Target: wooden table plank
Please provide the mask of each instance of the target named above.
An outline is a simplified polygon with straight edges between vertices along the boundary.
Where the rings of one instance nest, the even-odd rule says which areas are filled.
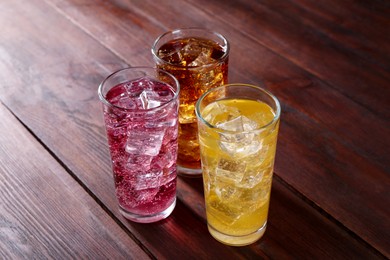
[[[389,20],[390,8],[389,3],[375,0],[371,1],[357,1],[353,0],[337,1],[323,1],[291,0],[288,6],[289,12],[283,12],[284,15],[299,17],[304,25],[312,27],[324,34],[338,44],[348,49],[353,52],[362,59],[372,63],[372,65],[380,66],[384,70],[389,72],[390,48],[390,18]],[[282,2],[278,3],[282,5],[277,9],[281,10],[284,7]]]
[[[371,61],[373,66],[380,66],[383,70],[389,71],[390,47],[390,36],[389,32],[390,22],[389,16],[390,10],[389,4],[382,1],[358,1],[354,0],[338,1],[333,1],[293,0],[289,6],[289,11],[290,15],[300,17],[303,23],[314,28],[323,33],[339,44],[349,49],[367,61]]]
[[[316,28],[311,27],[302,20],[300,15],[293,14],[289,4],[271,0],[259,2],[255,1],[241,0],[222,5],[220,1],[213,1],[204,8],[205,12],[212,13],[218,12],[218,17],[236,28],[241,30],[254,39],[308,71],[319,78],[327,81],[340,92],[373,111],[383,116],[388,116],[390,112],[390,106],[386,98],[390,95],[388,84],[390,77],[388,73],[389,67],[388,62],[385,70],[359,57],[354,49],[344,48],[343,44],[337,43]],[[390,31],[389,27],[390,19],[388,15],[383,25],[388,35]],[[192,2],[200,7],[205,6],[207,1],[194,0]],[[246,23],[240,23],[241,17],[234,13],[246,13]],[[364,10],[364,6],[354,4],[354,10]],[[338,1],[332,4],[327,1],[322,1],[332,6],[337,6]],[[350,8],[348,17],[355,15]],[[381,51],[390,53],[388,48]],[[369,20],[365,22],[375,26]],[[375,88],[370,87],[375,82]]]
[[[118,212],[113,183],[107,144],[103,127],[101,105],[97,97],[97,87],[104,76],[108,75],[108,68],[126,66],[115,55],[81,31],[49,6],[37,0],[28,2],[20,1],[8,2],[6,15],[1,16],[1,23],[21,26],[7,33],[7,41],[2,41],[0,45],[4,52],[2,66],[5,70],[0,72],[4,76],[13,75],[9,81],[2,77],[0,84],[1,92],[0,100],[4,101],[38,137],[73,176],[95,197],[127,228],[130,235],[136,238],[143,247],[148,249],[153,256],[159,258],[168,258],[206,256],[210,258],[221,257],[227,258],[232,257],[239,258],[243,254],[255,258],[265,254],[247,248],[241,250],[221,244],[209,235],[204,220],[192,214],[180,201],[169,220],[149,225],[133,223],[125,220]],[[11,34],[23,28],[29,28],[29,48],[20,48],[19,35]],[[24,92],[28,84],[30,92],[28,100],[22,96],[20,91]],[[62,35],[57,35],[59,29]]]
[[[347,98],[342,94],[332,89],[332,86],[303,71],[292,64],[260,46],[256,43],[231,30],[230,27],[215,21],[211,18],[205,17],[202,22],[225,31],[229,30],[228,35],[232,43],[231,66],[230,70],[234,76],[233,80],[249,80],[253,82],[259,82],[264,81],[284,102],[307,114],[339,136],[341,141],[357,152],[365,155],[384,169],[387,165],[388,157],[383,155],[383,150],[390,144],[390,140],[383,140],[382,134],[390,134],[390,123],[384,118]],[[128,46],[140,53],[146,53],[149,49],[139,47],[151,45],[155,37],[163,31],[155,32],[155,36],[142,35],[143,43],[140,38],[129,42],[131,35],[136,34],[137,29],[134,25],[129,23],[122,25],[120,21],[127,17],[134,17],[138,11],[143,13],[138,16],[153,17],[153,20],[160,19],[156,24],[162,27],[165,16],[163,9],[171,6],[160,4],[161,9],[149,8],[149,15],[146,14],[151,3],[144,2],[138,6],[134,5],[125,7],[124,3],[107,5],[91,4],[82,9],[76,0],[71,1],[67,4],[63,1],[56,4],[56,0],[50,0],[63,12],[74,21],[81,25],[84,30],[93,35],[129,63],[146,62],[149,66],[151,62],[150,54],[140,60],[127,51]],[[165,26],[171,28],[176,24],[183,24],[188,25],[196,23],[195,18],[206,14],[199,12],[191,11],[191,6],[187,5],[181,6],[177,4],[177,10],[173,10],[169,15],[175,18]],[[122,16],[117,15],[117,11],[111,15],[110,19],[99,19],[104,13],[103,7],[116,10],[121,10]],[[181,16],[173,16],[174,12],[181,9],[186,9],[190,15],[185,22]],[[252,56],[262,57],[261,62],[254,67]],[[369,134],[361,125],[372,125],[373,121],[377,122],[371,128]],[[153,27],[151,21],[142,23],[148,28]],[[252,55],[241,56],[250,49]],[[112,42],[107,42],[105,38],[110,38]],[[110,29],[106,29],[108,25],[114,26]],[[123,27],[127,33],[122,35]],[[105,36],[109,31],[110,37]],[[356,123],[350,125],[351,121]]]
[[[127,222],[117,213],[100,108],[96,93],[97,84],[112,70],[130,64],[140,64],[149,60],[146,56],[150,40],[155,38],[161,29],[172,25],[174,21],[164,21],[162,16],[144,8],[144,2],[129,6],[129,2],[118,1],[101,3],[84,1],[80,2],[60,1],[55,10],[38,1],[25,2],[19,1],[3,4],[7,11],[0,19],[0,23],[11,29],[5,31],[6,38],[0,40],[1,62],[0,97],[45,144],[70,172],[94,194],[156,257],[189,255],[237,257],[300,256],[309,247],[310,255],[319,257],[332,254],[333,250],[342,256],[357,256],[375,257],[375,251],[363,241],[357,240],[341,227],[325,218],[277,182],[275,186],[277,194],[271,203],[279,210],[273,210],[274,224],[270,228],[263,243],[239,249],[224,246],[211,239],[207,232],[199,196],[199,186],[182,180],[178,181],[180,201],[171,218],[163,222],[150,225],[143,225]],[[348,163],[343,171],[332,163],[338,154],[328,152],[335,146],[347,158],[352,155],[355,161],[361,158],[343,144],[338,145],[337,135],[321,129],[323,125],[306,114],[305,109],[288,100],[288,95],[284,96],[286,115],[286,121],[281,130],[282,156],[277,156],[284,161],[276,173],[284,178],[298,173],[303,167],[299,165],[303,157],[304,173],[292,179],[306,182],[294,184],[303,195],[316,199],[319,206],[325,205],[333,217],[344,206],[348,214],[352,206],[343,204],[358,195],[362,187],[352,181],[357,175],[350,177],[343,172],[355,168]],[[268,81],[288,80],[292,76],[303,78],[308,76],[282,59],[263,48],[256,55],[263,53],[268,63],[261,65],[262,70],[271,64],[276,66],[269,71]],[[245,70],[254,64],[247,61],[250,57],[244,57],[243,69],[233,69],[236,78],[255,80],[259,78],[256,70]],[[218,22],[211,21],[198,9],[185,5],[188,9],[187,14],[197,14],[205,19],[199,19],[199,24],[208,22],[212,25],[219,25],[227,33],[228,27]],[[324,180],[340,189],[346,198],[338,198],[335,193],[331,199],[326,198],[329,192],[326,186],[317,184]],[[379,179],[383,178],[381,170],[362,157],[363,169],[373,169]],[[300,154],[324,146],[314,161]],[[296,239],[296,233],[305,237],[288,245],[280,245],[282,238]],[[376,205],[373,212],[364,212],[376,220],[384,221]],[[297,210],[288,209],[289,219],[283,218],[285,205],[292,201]],[[242,35],[234,29],[231,34],[237,47]],[[250,39],[243,37],[242,49],[255,46]],[[378,194],[368,194],[374,198],[378,198],[386,184],[382,182],[377,185]],[[21,97],[27,85],[32,93],[27,101]],[[19,32],[29,31],[29,48],[23,48],[27,42],[21,40],[26,35]],[[354,224],[358,215],[353,214],[353,221],[342,219],[341,223]],[[187,198],[187,194],[194,195],[196,208]],[[135,37],[133,42],[130,36],[141,30],[143,37]],[[183,241],[191,241],[189,246],[176,248]],[[187,17],[169,15],[181,22]],[[323,234],[322,243],[317,243],[318,234]],[[239,54],[235,54],[235,64],[239,64]],[[302,142],[308,138],[314,138],[314,142]],[[76,28],[82,27],[91,37]],[[319,174],[309,177],[320,167]],[[366,223],[358,221],[358,236],[360,226]],[[308,128],[303,132],[301,122]],[[123,49],[131,49],[132,53],[128,54]],[[198,217],[191,215],[192,211],[197,212]],[[333,201],[339,202],[334,210]],[[343,241],[344,248],[340,247],[339,241]],[[104,30],[100,31],[100,25],[105,25]],[[367,193],[369,186],[361,190]],[[382,238],[380,232],[373,235]],[[123,22],[126,17],[132,22]],[[122,35],[127,41],[120,41]],[[132,56],[139,52],[144,55]],[[103,44],[95,43],[94,38]],[[192,225],[200,228],[195,231]],[[342,183],[346,178],[348,185]],[[334,177],[328,178],[335,171]],[[369,178],[363,174],[361,178]],[[312,188],[304,187],[312,184]],[[325,169],[321,168],[325,162]]]
[[[129,39],[137,30],[135,23],[121,23],[123,19],[142,21],[142,25],[151,33],[157,31],[152,29],[154,23],[156,28],[165,27],[162,31],[180,26],[202,25],[220,31],[228,36],[232,45],[230,69],[234,80],[258,82],[264,81],[271,90],[281,99],[283,106],[282,122],[276,169],[276,173],[305,196],[321,207],[351,230],[388,254],[386,243],[389,238],[389,225],[386,220],[390,214],[386,206],[390,202],[386,194],[390,184],[388,169],[389,155],[383,153],[390,144],[390,140],[382,137],[390,135],[389,121],[371,110],[342,93],[345,83],[335,82],[320,69],[316,74],[326,75],[317,77],[306,72],[307,67],[297,62],[304,70],[280,56],[270,51],[276,49],[269,41],[276,42],[281,41],[287,49],[283,49],[280,53],[290,59],[292,54],[287,52],[297,50],[296,45],[288,46],[291,36],[297,42],[297,37],[293,35],[293,30],[284,30],[282,35],[273,24],[274,20],[286,24],[276,12],[278,4],[260,5],[250,8],[256,3],[217,1],[193,1],[200,9],[195,8],[189,4],[165,2],[155,6],[150,2],[146,1],[131,4],[127,1],[115,1],[103,6],[97,1],[81,9],[78,0],[61,1],[51,0],[58,9],[78,24],[86,31],[105,44],[129,63],[139,62],[138,58],[125,51],[129,44],[144,54],[148,48],[139,48],[139,42],[143,40],[143,46],[150,46],[154,38],[147,34],[131,43],[119,40],[123,37],[122,31],[126,31],[124,38]],[[335,43],[328,39],[323,46],[327,50],[316,55],[310,52],[304,55],[313,56],[307,61],[321,63],[318,57],[331,52],[339,60],[343,60],[343,49],[335,53],[331,48]],[[375,91],[386,89],[381,77],[385,75],[383,71],[374,72]],[[305,43],[310,46],[322,39],[320,35],[313,34],[301,47],[305,50]],[[353,61],[343,61],[342,66],[361,71],[361,67],[355,66]],[[300,21],[294,21],[294,26],[304,34],[305,23]],[[261,31],[252,29],[265,27],[267,31],[269,38],[266,42]],[[105,8],[115,11],[103,20],[99,18],[103,15]],[[267,14],[268,20],[255,15],[253,10]],[[222,22],[211,17],[212,12],[219,14],[219,19],[229,23]],[[341,64],[337,66],[331,66],[326,70],[338,71]],[[238,22],[246,13],[254,13],[245,17],[246,23]],[[258,64],[254,63],[252,57],[262,57]],[[363,51],[363,57],[371,57],[372,53]],[[295,52],[294,59],[299,59],[301,53]],[[112,40],[107,43],[107,30]],[[259,47],[259,42],[270,48]],[[354,60],[361,58],[355,53]],[[107,23],[111,26],[110,30],[105,27]],[[363,211],[366,219],[360,217]],[[251,55],[242,56],[249,51]],[[293,15],[288,15],[289,19],[293,19]],[[179,10],[187,10],[183,14]],[[250,37],[244,37],[251,32]]]
[[[0,117],[2,122],[0,126],[0,188],[1,192],[0,201],[0,259],[17,259],[28,258],[32,259],[43,258],[65,259],[74,258],[107,258],[124,259],[128,258],[149,259],[149,257],[90,196],[50,155],[10,112],[0,102]]]
[[[384,256],[375,250],[369,245],[356,236],[351,237],[351,234],[346,232],[342,226],[333,219],[328,219],[328,216],[322,212],[315,211],[310,205],[296,196],[292,196],[290,187],[277,177],[273,181],[268,226],[265,235],[260,242],[249,246],[254,250],[264,252],[270,259],[287,259],[291,258],[302,259],[316,259],[320,258],[325,259],[333,258],[346,259],[380,259]],[[192,210],[200,217],[205,218],[205,212],[204,205],[199,203],[203,198],[203,192],[202,179],[198,179],[180,178],[179,187],[179,197],[188,205],[193,205]]]
[[[300,20],[300,14],[289,14],[291,7],[284,1],[283,8],[279,7],[282,1],[268,1],[256,2],[241,0],[223,8],[218,17],[230,25],[223,25],[214,21],[215,27],[234,27],[250,37],[248,42],[243,43],[245,37],[231,37],[243,40],[235,44],[240,48],[236,51],[241,55],[237,60],[242,70],[241,74],[248,73],[251,79],[256,79],[265,81],[278,97],[295,108],[305,112],[341,137],[343,142],[360,153],[366,154],[381,167],[385,169],[388,165],[389,156],[384,156],[383,152],[390,144],[390,140],[382,138],[383,133],[386,135],[390,134],[390,106],[387,100],[390,95],[390,89],[388,88],[390,64],[388,62],[386,70],[377,68],[359,56],[359,45],[356,50],[348,48],[330,39],[324,39],[325,35],[318,33],[317,28],[310,28],[305,22]],[[259,43],[264,46],[296,64],[303,69],[291,72],[291,67],[278,57],[274,57],[256,49]],[[255,68],[252,57],[261,57],[258,67],[276,66],[283,75],[271,76],[276,73],[270,68]],[[211,13],[221,9],[216,1],[211,1],[212,5],[204,11]],[[246,24],[240,22],[240,16],[231,14],[235,12],[240,13],[247,12]],[[246,58],[240,54],[249,50],[251,54]],[[200,6],[201,1],[206,6],[206,1],[197,0],[193,2]],[[383,54],[390,53],[390,49],[381,48]],[[253,66],[245,66],[244,59],[249,59],[248,63]],[[371,127],[369,133],[363,126]],[[353,98],[358,92],[361,97]],[[346,74],[342,71],[352,70]],[[371,102],[374,106],[366,106]],[[365,75],[370,78],[362,79]],[[351,31],[348,35],[355,35]]]

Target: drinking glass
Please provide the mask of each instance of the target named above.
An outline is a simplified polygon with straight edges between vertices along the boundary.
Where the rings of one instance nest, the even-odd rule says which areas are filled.
[[[203,174],[204,191],[208,229],[212,236],[219,241],[228,245],[241,246],[250,244],[262,237],[266,228],[276,147],[279,124],[279,119],[281,110],[277,98],[267,91],[257,86],[245,84],[230,84],[212,89],[201,96],[196,105],[196,114],[198,118],[199,139]]]
[[[144,223],[154,222],[165,218],[170,215],[176,205],[176,182],[177,174],[176,170],[178,129],[179,83],[171,74],[155,68],[143,67],[132,67],[123,69],[115,72],[106,78],[99,86],[98,95],[103,104],[103,111],[112,164],[116,193],[121,214],[128,219],[132,221]]]
[[[154,43],[152,49],[153,56],[156,63],[159,68],[169,72],[177,78],[181,85],[179,115],[178,166],[179,174],[187,176],[201,176],[201,169],[199,147],[197,136],[197,125],[195,111],[195,104],[199,97],[210,88],[214,88],[227,83],[228,73],[229,44],[225,37],[218,33],[200,28],[185,28],[167,32],[158,37]]]

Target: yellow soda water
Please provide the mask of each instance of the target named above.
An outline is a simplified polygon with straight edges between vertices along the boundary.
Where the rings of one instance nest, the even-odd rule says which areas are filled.
[[[212,102],[205,107],[200,114],[205,121],[199,122],[199,140],[200,144],[204,186],[207,220],[210,233],[220,242],[231,245],[244,245],[252,243],[262,236],[266,227],[275,154],[279,120],[274,123],[275,113],[270,106],[257,100],[241,99],[225,99]]]

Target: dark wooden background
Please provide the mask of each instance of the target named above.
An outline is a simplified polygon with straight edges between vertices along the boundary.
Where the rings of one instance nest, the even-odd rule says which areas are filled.
[[[1,0],[0,5],[0,259],[41,258],[67,259],[71,258],[110,259],[131,258],[184,259],[263,259],[384,259],[390,257],[390,164],[390,0],[187,0],[181,1],[125,0]],[[122,67],[144,65],[153,66],[150,48],[155,38],[167,30],[193,26],[211,29],[226,35],[231,44],[229,81],[263,85],[278,97],[283,105],[268,226],[265,236],[258,242],[249,246],[236,248],[223,245],[211,238],[206,227],[201,179],[178,178],[178,203],[172,215],[164,221],[147,225],[128,222],[118,213],[100,104],[97,95],[97,86],[110,73]]]

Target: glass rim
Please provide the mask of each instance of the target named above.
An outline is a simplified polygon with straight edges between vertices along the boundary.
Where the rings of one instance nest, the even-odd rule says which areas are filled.
[[[106,105],[110,107],[118,109],[123,111],[130,112],[144,113],[155,110],[160,109],[165,106],[166,106],[179,98],[180,85],[177,79],[170,73],[164,70],[154,67],[140,66],[135,67],[128,67],[117,70],[113,72],[109,75],[99,84],[98,91],[98,95],[101,102]],[[137,70],[141,72],[144,70],[152,70],[156,72],[160,72],[167,75],[174,81],[176,85],[176,89],[174,92],[174,96],[168,101],[156,107],[151,108],[147,109],[134,109],[126,108],[113,104],[109,101],[108,101],[103,93],[103,88],[106,82],[113,77],[119,73],[125,71],[129,71],[127,70],[132,70],[136,71]],[[175,87],[166,82],[161,81],[157,81],[168,84],[171,88]],[[126,82],[126,81],[118,83],[119,84]]]
[[[279,100],[269,91],[261,87],[255,85],[242,83],[230,83],[228,84],[222,85],[218,87],[207,90],[206,92],[202,94],[196,103],[195,107],[195,111],[197,118],[201,120],[207,127],[214,129],[220,132],[235,134],[240,133],[251,133],[261,131],[274,124],[279,120],[281,112],[281,108]],[[274,117],[271,121],[252,130],[246,131],[238,131],[226,130],[210,123],[202,117],[200,110],[200,104],[209,93],[223,89],[227,87],[231,87],[232,86],[242,86],[254,88],[264,93],[272,99],[275,103],[276,108]],[[252,99],[255,100],[261,101],[256,99]]]
[[[230,50],[230,44],[226,37],[219,33],[209,29],[200,27],[190,27],[186,28],[178,28],[173,30],[167,31],[157,37],[152,46],[151,51],[154,58],[160,63],[168,64],[179,68],[188,69],[195,69],[203,67],[207,67],[215,65],[224,61],[228,58]],[[179,33],[179,31],[201,31],[213,34],[219,38],[223,41],[225,46],[221,46],[224,50],[224,54],[218,59],[211,63],[199,66],[186,66],[180,65],[166,61],[159,57],[158,54],[157,45],[163,37],[170,34],[173,35]]]

